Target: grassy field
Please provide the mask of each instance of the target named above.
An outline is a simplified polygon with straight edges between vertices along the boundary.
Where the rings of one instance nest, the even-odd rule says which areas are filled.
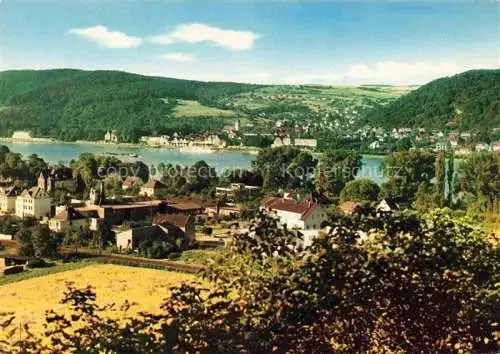
[[[125,300],[138,303],[130,309],[131,314],[141,311],[157,312],[163,299],[167,297],[171,286],[179,284],[184,281],[194,280],[195,276],[177,272],[112,265],[105,265],[91,264],[84,268],[71,270],[32,279],[25,280],[0,286],[0,313],[14,312],[16,318],[14,323],[29,323],[35,332],[39,332],[43,329],[42,325],[45,311],[51,309],[61,311],[65,309],[60,301],[66,288],[66,284],[70,282],[77,287],[93,286],[97,294],[97,303],[102,304],[116,303],[119,307]],[[0,338],[5,335],[0,330]]]
[[[63,272],[75,270],[90,266],[96,264],[91,262],[80,262],[76,263],[70,263],[57,265],[45,268],[37,268],[27,271],[20,273],[7,276],[0,276],[0,286],[21,281],[49,275]]]
[[[223,110],[202,105],[198,101],[186,100],[178,100],[178,104],[175,109],[175,115],[178,117],[196,117],[200,116],[223,117],[231,117],[235,115],[234,111],[227,110]]]

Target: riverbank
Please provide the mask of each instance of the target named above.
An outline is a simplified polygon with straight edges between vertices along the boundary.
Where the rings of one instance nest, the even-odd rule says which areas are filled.
[[[124,148],[133,149],[148,149],[159,150],[180,151],[180,147],[167,145],[157,146],[153,146],[142,143],[128,143],[122,142],[116,143],[101,141],[90,141],[86,140],[66,141],[57,140],[50,138],[42,138],[24,139],[22,140],[9,137],[0,137],[0,141],[8,142],[14,144],[56,144],[79,145],[87,145],[99,147]],[[253,155],[257,155],[262,149],[257,147],[243,146],[228,146],[224,148],[213,148],[214,152],[234,152],[247,153]]]

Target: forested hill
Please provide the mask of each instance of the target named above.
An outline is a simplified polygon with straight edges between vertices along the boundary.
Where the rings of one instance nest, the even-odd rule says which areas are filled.
[[[4,104],[12,97],[18,94],[26,92],[40,88],[62,80],[66,80],[85,73],[84,71],[73,69],[60,69],[56,70],[17,70],[0,72],[0,104]]]
[[[375,126],[381,126],[389,128],[400,127],[419,127],[441,129],[445,127],[467,129],[487,129],[500,126],[500,70],[472,70],[450,77],[437,79],[397,99],[391,103],[368,112],[362,122]]]
[[[0,73],[0,134],[6,136],[17,130],[31,130],[38,136],[47,136],[65,140],[87,139],[92,140],[101,139],[106,130],[115,128],[125,141],[136,141],[142,134],[167,133],[172,126],[171,120],[175,99],[195,100],[206,104],[217,98],[253,90],[262,86],[236,83],[203,82],[159,77],[151,77],[116,71],[86,71],[66,69],[37,71],[9,71]]]

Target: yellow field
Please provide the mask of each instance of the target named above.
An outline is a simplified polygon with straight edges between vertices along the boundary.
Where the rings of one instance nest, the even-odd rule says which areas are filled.
[[[216,108],[206,106],[202,105],[197,101],[189,100],[178,100],[178,104],[175,108],[175,115],[178,117],[195,117],[200,116],[223,117],[227,117],[234,116],[234,112],[229,110],[223,110]]]
[[[182,273],[113,265],[91,265],[91,266],[72,271],[63,272],[0,286],[0,313],[14,312],[16,316],[16,323],[31,323],[30,327],[36,332],[40,332],[45,311],[50,309],[61,310],[65,308],[60,303],[67,282],[73,282],[75,287],[85,287],[92,284],[97,294],[97,303],[102,304],[116,303],[119,307],[125,300],[138,303],[138,306],[131,308],[130,313],[142,311],[151,312],[158,312],[162,300],[167,297],[169,287],[179,284],[184,281],[194,280],[196,276]],[[5,336],[0,331],[0,337]]]

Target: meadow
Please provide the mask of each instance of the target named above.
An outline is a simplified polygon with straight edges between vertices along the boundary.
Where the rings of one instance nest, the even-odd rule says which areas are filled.
[[[14,324],[19,325],[28,323],[34,332],[40,333],[43,329],[44,312],[51,309],[62,312],[66,309],[60,302],[68,283],[76,287],[81,288],[92,285],[97,295],[96,302],[101,305],[115,303],[118,307],[126,301],[138,304],[129,310],[130,314],[134,314],[140,311],[153,312],[158,312],[163,299],[168,296],[170,287],[181,284],[182,282],[195,280],[195,276],[183,273],[106,264],[92,264],[86,267],[16,282],[0,286],[0,314],[13,313],[16,317]],[[0,332],[0,338],[4,337],[5,333]]]
[[[220,117],[231,117],[235,115],[234,111],[228,110],[223,110],[202,105],[198,101],[190,100],[181,100],[179,99],[175,108],[175,117],[197,117],[201,116]]]

